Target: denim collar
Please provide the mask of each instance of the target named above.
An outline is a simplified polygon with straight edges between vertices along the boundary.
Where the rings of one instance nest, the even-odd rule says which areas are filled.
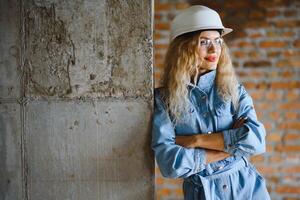
[[[196,87],[206,92],[209,92],[212,87],[214,84],[214,82],[216,74],[216,70],[212,70],[214,71],[211,71],[203,75],[201,75],[197,83],[197,85],[195,85],[191,83],[188,84],[189,86]]]

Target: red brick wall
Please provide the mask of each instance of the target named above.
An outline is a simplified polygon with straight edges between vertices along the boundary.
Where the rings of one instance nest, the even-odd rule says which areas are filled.
[[[265,125],[267,132],[267,153],[252,158],[252,162],[265,177],[272,199],[285,200],[300,199],[300,92],[300,1],[278,0],[261,0],[257,1],[243,0],[228,1],[222,0],[214,1],[206,0],[202,1],[164,0],[155,0],[155,21],[154,38],[155,52],[154,70],[155,86],[158,87],[160,78],[163,71],[163,59],[168,45],[170,22],[178,11],[193,4],[202,4],[217,10],[222,17],[224,25],[233,28],[234,32],[224,37],[231,51],[233,62],[240,80],[253,98],[258,117]],[[164,179],[156,166],[156,199],[163,200],[171,200],[182,199],[181,180]]]

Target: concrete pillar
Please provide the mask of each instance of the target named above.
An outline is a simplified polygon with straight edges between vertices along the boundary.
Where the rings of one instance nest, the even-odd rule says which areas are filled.
[[[4,0],[0,3],[0,161],[0,199],[24,199],[28,200],[57,199],[145,200],[154,198],[153,184],[154,168],[150,145],[151,134],[152,88],[152,0],[129,1],[101,0],[69,0],[65,1],[53,0],[30,0],[26,1]]]

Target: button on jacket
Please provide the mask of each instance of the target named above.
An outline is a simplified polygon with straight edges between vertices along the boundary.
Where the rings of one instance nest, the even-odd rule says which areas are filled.
[[[252,100],[242,85],[239,85],[239,107],[235,110],[231,102],[224,101],[219,97],[215,83],[216,71],[212,71],[201,76],[196,86],[192,84],[187,85],[189,92],[190,108],[188,112],[183,115],[181,120],[174,125],[170,116],[166,111],[166,107],[162,97],[164,90],[163,88],[155,89],[155,106],[153,118],[152,139],[152,145],[157,163],[163,176],[171,178],[184,178],[183,186],[185,199],[191,200],[196,199],[270,199],[266,188],[264,178],[258,173],[254,166],[247,161],[247,157],[265,152],[265,130],[263,125],[257,119]],[[212,163],[206,164],[206,154],[204,149],[200,148],[186,148],[175,144],[175,135],[209,134],[213,132],[222,132],[224,137],[224,151],[232,155],[223,160]],[[242,127],[234,129],[232,127],[234,122],[241,117],[247,117],[246,121]]]

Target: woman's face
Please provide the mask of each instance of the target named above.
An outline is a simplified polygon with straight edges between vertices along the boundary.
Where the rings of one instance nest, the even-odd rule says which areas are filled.
[[[221,39],[219,31],[209,30],[208,31],[204,31],[200,33],[199,40],[199,53],[201,61],[201,64],[198,69],[200,73],[204,73],[211,70],[216,70],[217,66],[221,52],[221,48],[223,40]]]

